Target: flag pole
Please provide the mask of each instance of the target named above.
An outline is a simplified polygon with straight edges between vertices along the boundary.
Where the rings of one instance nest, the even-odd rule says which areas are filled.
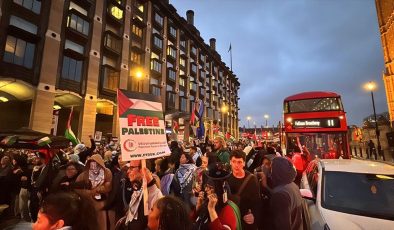
[[[231,73],[233,69],[232,66],[232,50],[231,41],[230,43],[229,50],[228,50],[230,53],[230,65]]]

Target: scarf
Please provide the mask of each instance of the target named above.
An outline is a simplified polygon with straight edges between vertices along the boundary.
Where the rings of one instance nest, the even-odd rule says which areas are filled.
[[[100,168],[98,174],[94,173],[94,170],[90,170],[89,168],[89,179],[92,185],[92,188],[95,188],[100,185],[104,182],[104,169],[102,168]]]
[[[129,205],[129,208],[127,214],[126,221],[126,225],[130,222],[132,222],[135,218],[137,221],[138,217],[138,208],[143,196],[142,188],[138,190],[133,192]]]
[[[193,174],[196,168],[197,167],[193,164],[183,164],[182,163],[176,172],[176,175],[175,175],[179,182],[180,188],[180,193],[183,193],[183,189],[191,182],[193,178]]]

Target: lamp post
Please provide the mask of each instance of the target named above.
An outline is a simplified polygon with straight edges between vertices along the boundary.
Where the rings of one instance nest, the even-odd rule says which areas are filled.
[[[228,111],[228,107],[224,102],[221,108],[221,111],[223,115],[223,122],[225,126],[225,134],[227,131],[227,118],[225,117]]]
[[[373,92],[376,88],[376,83],[371,81],[369,81],[365,86],[366,89],[370,91],[371,95],[373,109],[375,124],[375,129],[377,140],[377,150],[379,157],[381,156],[383,157],[383,161],[385,161],[385,157],[383,153],[382,155],[381,149],[380,138],[380,132],[378,127],[378,123],[376,113],[374,98],[374,96]]]
[[[265,127],[268,128],[268,123],[269,115],[267,114],[264,115],[265,121]]]
[[[250,124],[251,116],[247,116],[248,126],[248,130],[250,128]]]

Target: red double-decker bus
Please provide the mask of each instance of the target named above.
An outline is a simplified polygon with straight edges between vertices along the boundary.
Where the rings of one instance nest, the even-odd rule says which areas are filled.
[[[285,142],[287,151],[292,151],[295,146],[300,145],[307,148],[306,149],[312,154],[320,158],[350,158],[347,136],[347,129],[346,114],[343,107],[340,95],[332,92],[305,92],[287,97],[284,101],[284,125],[286,137]]]

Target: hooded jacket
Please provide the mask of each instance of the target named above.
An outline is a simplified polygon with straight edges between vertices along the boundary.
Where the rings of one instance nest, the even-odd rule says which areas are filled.
[[[292,163],[288,159],[281,157],[277,157],[272,160],[272,180],[274,187],[272,191],[271,202],[271,208],[273,215],[274,229],[281,230],[303,230],[302,211],[302,198],[298,186],[293,182],[296,176],[296,171]]]

